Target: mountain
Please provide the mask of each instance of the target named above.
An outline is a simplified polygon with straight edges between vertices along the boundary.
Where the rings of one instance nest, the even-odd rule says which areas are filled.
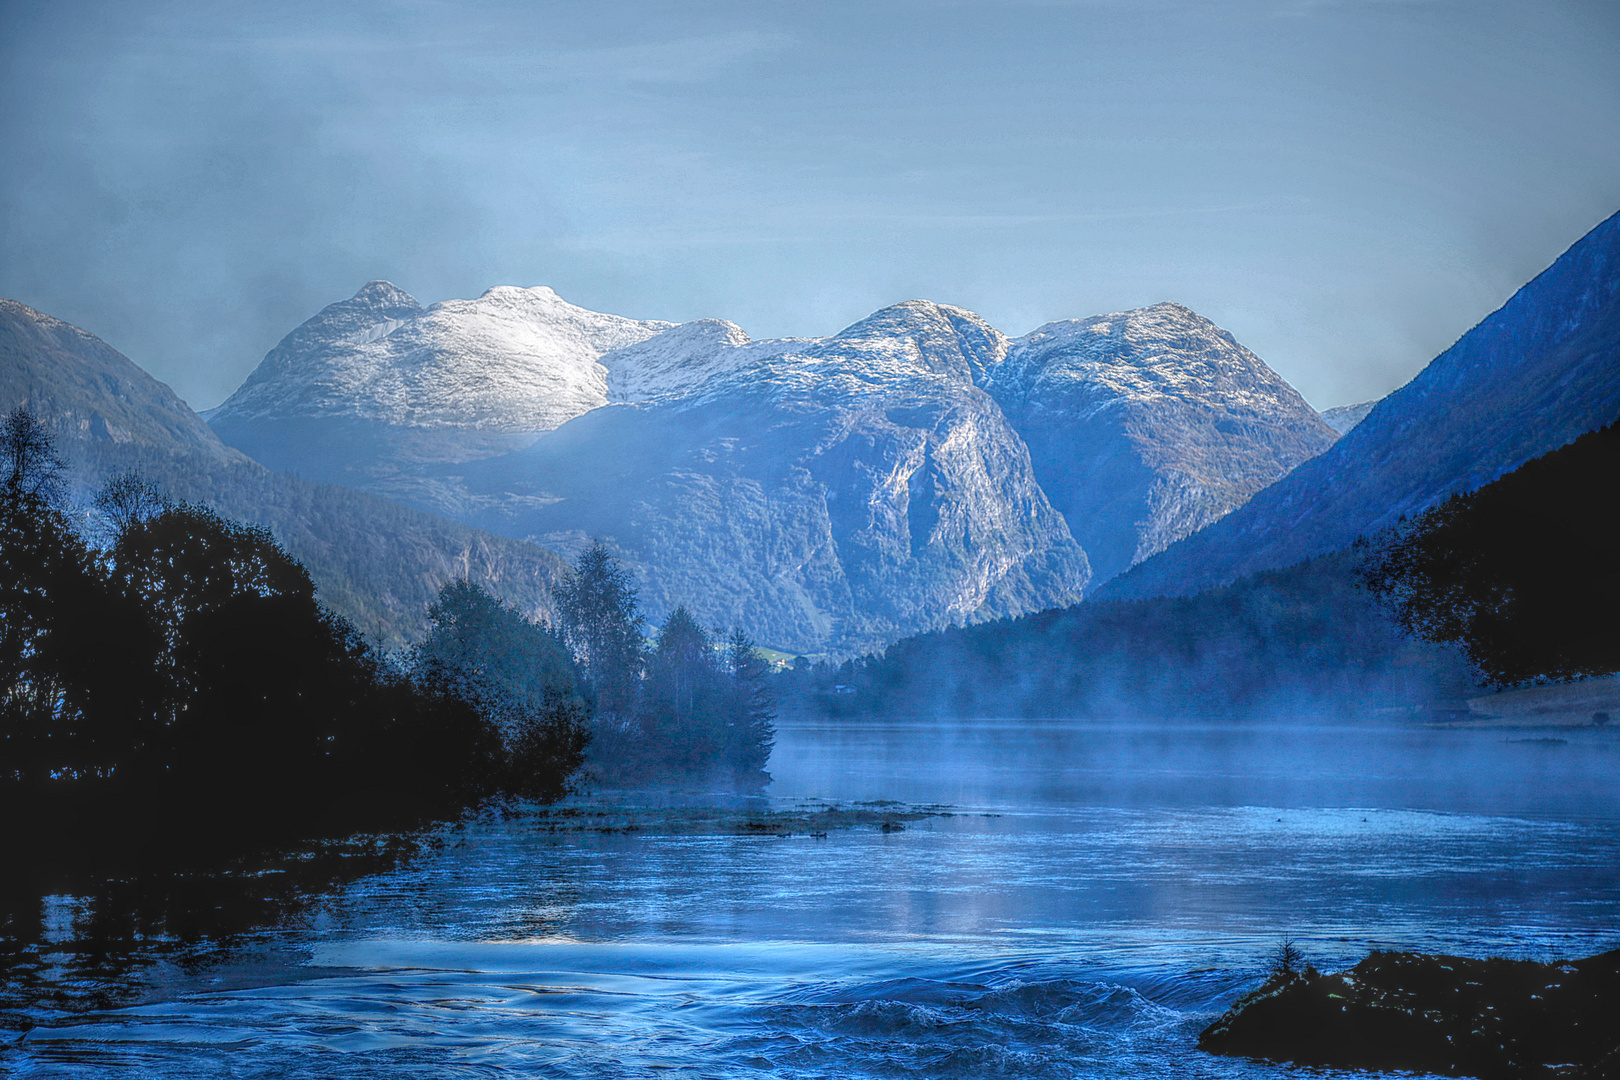
[[[730,323],[689,324],[604,358],[612,383],[637,400],[589,411],[522,451],[465,468],[474,522],[567,549],[592,536],[608,537],[642,577],[644,601],[655,616],[683,603],[708,625],[744,625],[758,638],[789,650],[849,652],[875,649],[904,634],[1074,602],[1090,577],[1086,557],[1041,491],[1023,443],[974,376],[1006,353],[1006,338],[962,309],[916,301],[890,307],[828,339],[751,342]]]
[[[1346,434],[1363,420],[1377,404],[1379,400],[1375,399],[1370,401],[1330,408],[1321,413],[1322,420],[1341,437]]]
[[[1089,555],[1096,580],[1104,581],[1224,516],[1298,465],[1329,447],[1337,436],[1291,386],[1225,331],[1181,304],[1161,303],[1148,308],[1048,324],[1013,342],[1004,358],[987,369],[984,383],[1027,444],[1042,487]]]
[[[1365,419],[1322,455],[1302,465],[1218,523],[1168,549],[1107,586],[1102,595],[1121,597],[1188,594],[1263,568],[1284,566],[1310,556],[1339,549],[1455,494],[1476,489],[1524,463],[1614,420],[1620,412],[1620,213],[1605,220],[1400,389],[1378,402]]]
[[[286,336],[227,401],[204,415],[225,441],[274,469],[409,496],[412,483],[399,475],[413,464],[462,461],[519,448],[546,431],[607,402],[606,374],[598,360],[609,350],[645,339],[673,324],[602,315],[564,302],[549,288],[494,287],[475,300],[452,300],[426,307],[389,282],[373,281],[348,300],[332,304]]]
[[[72,488],[84,499],[109,475],[137,471],[172,498],[211,505],[227,517],[262,524],[310,571],[323,599],[365,632],[389,645],[401,645],[421,632],[427,606],[445,579],[469,575],[535,616],[550,614],[550,588],[563,568],[559,557],[532,545],[488,533],[367,494],[274,473],[221,442],[208,425],[165,386],[96,336],[14,301],[0,299],[0,409],[24,405],[50,427],[72,469]]]
[[[739,623],[764,642],[804,652],[868,650],[907,633],[1071,603],[1090,582],[1117,572],[1223,514],[1335,437],[1288,385],[1212,323],[1175,304],[1048,326],[1013,342],[969,311],[917,300],[887,308],[831,337],[753,341],[738,325],[713,319],[674,325],[593,313],[564,302],[548,289],[503,288],[426,308],[387,282],[373,282],[290,333],[208,421],[225,440],[276,467],[351,485],[501,533],[572,551],[592,537],[608,539],[636,572],[654,620],[682,602],[712,625]]]
[[[69,451],[77,443],[106,443],[115,446],[161,446],[195,453],[222,462],[236,463],[246,459],[224,446],[208,425],[168,388],[96,336],[12,300],[0,299],[0,386],[4,392],[3,406],[7,412],[19,404],[27,404],[36,417],[50,426]]]

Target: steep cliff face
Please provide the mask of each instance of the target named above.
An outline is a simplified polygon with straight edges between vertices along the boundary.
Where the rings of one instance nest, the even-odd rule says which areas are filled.
[[[1163,303],[1131,311],[1049,324],[1013,342],[1002,361],[988,366],[982,380],[1027,444],[1041,485],[1090,557],[1096,581],[1103,581],[1217,520],[1335,441],[1335,434],[1289,384],[1219,327],[1179,304]]]
[[[743,625],[762,640],[803,652],[851,652],[875,648],[905,634],[1074,602],[1089,579],[1086,558],[1040,490],[1024,447],[991,399],[973,383],[974,372],[1005,355],[1006,339],[969,312],[920,301],[885,309],[831,339],[749,343],[735,328],[707,327],[696,354],[675,348],[695,333],[685,326],[634,348],[641,356],[606,356],[609,371],[652,370],[644,355],[685,356],[664,366],[685,372],[672,391],[589,412],[521,451],[465,469],[478,523],[570,550],[591,537],[608,537],[641,574],[646,605],[655,618],[683,602],[710,626]]]
[[[554,553],[346,488],[276,474],[224,444],[172,391],[96,336],[16,302],[0,299],[0,413],[23,404],[53,430],[59,450],[72,466],[71,485],[80,498],[90,495],[108,475],[137,471],[171,498],[210,505],[229,517],[263,525],[309,569],[323,599],[369,635],[396,647],[416,637],[425,624],[427,606],[444,580],[470,576],[538,618],[551,613],[551,589],[563,567]]]
[[[1619,213],[1600,224],[1403,387],[1383,399],[1331,449],[1303,465],[1214,526],[1183,541],[1110,585],[1105,595],[1121,597],[1190,593],[1259,569],[1281,566],[1347,545],[1456,493],[1476,489],[1524,463],[1614,420],[1620,412],[1620,217]]]

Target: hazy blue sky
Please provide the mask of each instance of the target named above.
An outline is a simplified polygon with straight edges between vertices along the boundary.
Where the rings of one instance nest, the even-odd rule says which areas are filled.
[[[1620,205],[1620,3],[1306,0],[970,3],[372,3],[359,0],[261,4],[55,1],[0,5],[0,292],[97,332],[203,409],[225,397],[285,331],[375,276],[390,279],[428,303],[502,284],[546,284],[584,306],[643,318],[729,317],[757,337],[830,333],[884,305],[917,296],[969,307],[1013,335],[1050,321],[1177,299],[1223,324],[1322,408],[1379,395],[1399,384]]]

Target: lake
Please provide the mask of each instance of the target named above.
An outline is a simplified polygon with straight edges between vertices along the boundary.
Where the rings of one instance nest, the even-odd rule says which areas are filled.
[[[1320,969],[1349,966],[1375,947],[1551,959],[1620,947],[1620,732],[1432,730],[1381,724],[1175,724],[991,721],[783,724],[770,767],[775,779],[763,801],[692,790],[642,800],[742,815],[865,806],[863,823],[814,835],[722,835],[660,830],[653,811],[635,832],[556,831],[557,815],[481,816],[378,872],[337,875],[300,890],[268,877],[175,888],[158,921],[132,908],[113,919],[107,898],[58,894],[39,899],[39,928],[13,937],[0,1069],[26,1076],[228,1077],[1273,1077],[1289,1068],[1204,1055],[1192,1048],[1198,1032],[1260,977],[1285,935]],[[218,930],[216,887],[256,913],[227,933]]]

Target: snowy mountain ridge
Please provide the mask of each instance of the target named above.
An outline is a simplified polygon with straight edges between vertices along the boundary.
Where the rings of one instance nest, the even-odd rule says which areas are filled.
[[[1073,603],[1086,589],[1223,515],[1335,437],[1287,383],[1216,325],[1176,303],[1051,324],[1013,340],[967,309],[917,299],[890,305],[827,337],[754,340],[736,324],[712,318],[677,324],[594,313],[567,303],[548,288],[502,287],[424,308],[388,282],[374,282],[295,329],[209,421],[225,442],[276,468],[350,485],[567,553],[598,537],[609,541],[637,574],[652,617],[683,603],[711,625],[745,624],[760,639],[805,652],[876,649],[904,634]]]
[[[1026,401],[1066,384],[1095,398],[1099,408],[1125,401],[1150,402],[1195,395],[1220,400],[1226,408],[1258,415],[1277,413],[1280,400],[1292,405],[1297,392],[1224,330],[1179,303],[1163,302],[1146,308],[1049,323],[1014,341],[1003,370],[992,373],[992,382],[1012,383]]]
[[[447,300],[425,308],[389,282],[371,282],[350,300],[328,307],[284,339],[236,393],[204,417],[216,425],[299,417],[348,417],[406,427],[453,427],[504,432],[545,432],[608,401],[607,370],[600,361],[603,354],[646,340],[674,324],[602,314],[569,304],[548,287],[496,286],[474,300]]]

